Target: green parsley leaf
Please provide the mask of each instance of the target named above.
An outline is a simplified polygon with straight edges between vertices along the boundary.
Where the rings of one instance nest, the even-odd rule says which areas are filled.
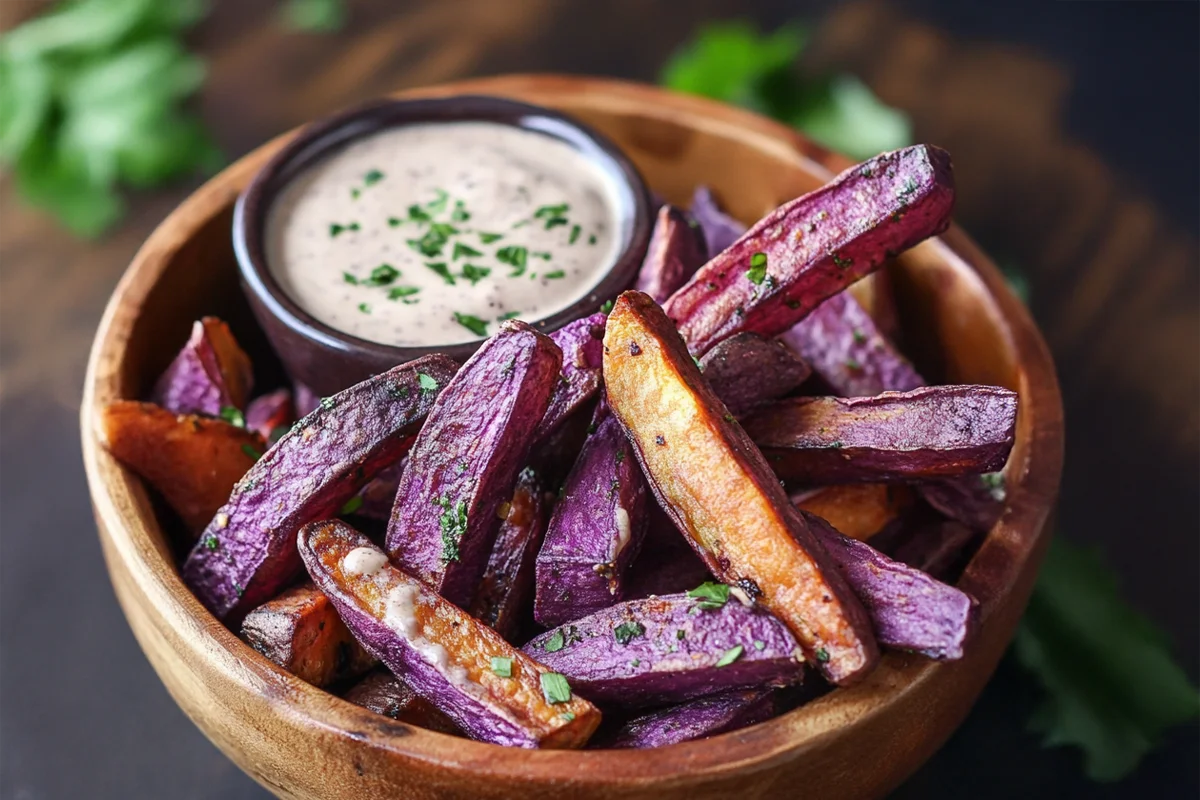
[[[235,407],[227,406],[220,409],[219,417],[225,421],[240,428],[245,428],[246,425],[244,416],[241,410]]]
[[[560,279],[565,277],[565,271],[561,270],[556,270],[544,273],[542,278],[549,279]]]
[[[513,659],[510,657],[493,656],[491,659],[491,671],[499,677],[508,678],[512,677],[512,669]]]
[[[572,722],[576,717],[573,712],[564,712],[558,716],[566,722]]]
[[[205,548],[211,551],[215,551],[219,549],[220,545],[219,539],[214,534],[209,534],[203,539],[203,544]]]
[[[546,641],[543,649],[547,652],[556,652],[563,649],[565,643],[562,630],[556,630]]]
[[[765,253],[761,252],[757,252],[752,255],[750,262],[750,267],[745,273],[748,280],[755,285],[761,285],[766,277],[767,271],[767,257]]]
[[[632,639],[644,636],[645,632],[645,626],[639,622],[633,621],[629,621],[617,625],[613,630],[614,637],[617,642],[622,645],[627,645]]]
[[[385,286],[391,284],[401,275],[400,271],[390,265],[385,263],[378,266],[372,270],[368,280],[362,283],[368,286]]]
[[[356,495],[350,498],[341,508],[338,515],[346,515],[355,513],[358,509],[362,507],[364,501],[362,495]]]
[[[346,11],[343,0],[287,0],[282,10],[284,20],[288,26],[298,31],[317,32],[331,32],[339,30],[345,25]]]
[[[765,642],[761,640],[754,640],[753,645],[756,650],[761,651],[765,648]]]
[[[370,169],[364,176],[364,185],[370,186],[382,180],[385,176],[379,169]]]
[[[571,229],[568,242],[569,244],[574,245],[578,239],[581,232],[581,226],[577,224],[574,224]]]
[[[446,263],[442,262],[425,262],[425,266],[443,278],[446,283],[452,286],[456,284],[455,278],[449,269]]]
[[[455,242],[451,260],[457,260],[462,257],[475,257],[483,255],[483,253],[467,245],[460,242]]]
[[[509,277],[518,277],[524,274],[527,264],[528,249],[523,246],[508,246],[498,250],[495,255],[496,259],[502,263],[507,264],[514,267],[514,271],[509,274]]]
[[[444,211],[446,207],[449,195],[444,189],[435,190],[437,195],[436,199],[425,204],[425,207],[429,213],[435,215]]]
[[[472,315],[453,312],[453,317],[456,322],[478,336],[483,337],[487,337],[487,322],[479,318]]]
[[[461,276],[468,281],[474,286],[482,279],[490,274],[491,268],[481,267],[468,263],[463,265]]]
[[[830,655],[826,648],[817,648],[814,654],[817,662],[822,663],[827,663],[830,659]]]
[[[77,236],[97,236],[109,228],[126,213],[121,189],[156,186],[186,174],[213,172],[223,159],[187,100],[204,83],[204,63],[187,51],[181,35],[204,15],[207,5],[195,0],[167,3],[80,0],[56,4],[53,9],[0,34],[0,171],[11,172],[15,189],[25,202],[46,209]]]
[[[687,596],[698,600],[697,606],[704,610],[713,610],[723,607],[729,599],[729,586],[719,583],[706,581],[696,588],[688,591]]]
[[[762,34],[747,22],[726,22],[706,26],[668,62],[661,75],[661,82],[674,90],[706,96],[755,110],[797,127],[819,142],[861,160],[883,151],[899,148],[911,142],[911,126],[906,115],[881,103],[861,81],[850,75],[839,75],[816,80],[804,80],[795,67],[808,38],[806,30],[796,25],[783,26],[770,34]]]
[[[471,218],[471,214],[467,212],[463,201],[460,200],[455,202],[455,206],[451,214],[451,222],[466,222]]]
[[[427,211],[419,205],[415,204],[409,206],[407,213],[410,220],[419,224],[428,222],[432,219]]]
[[[371,314],[371,307],[368,303],[364,302],[360,302],[357,307],[360,312],[366,314]]]
[[[603,314],[607,314],[611,312],[614,306],[614,301],[610,299],[603,303],[599,310]]]
[[[724,652],[715,665],[717,667],[723,667],[733,663],[741,656],[744,650],[743,645],[737,645]]]
[[[419,386],[422,392],[431,392],[436,390],[440,387],[438,381],[428,374],[422,373],[418,373],[418,380]]]
[[[496,233],[478,232],[480,239],[483,244],[490,244],[503,238],[503,234]]]
[[[439,524],[442,542],[442,559],[443,563],[460,560],[460,543],[468,528],[468,520],[465,500],[460,500],[453,506],[446,497],[442,496],[433,502],[442,507],[443,511],[439,518]]]
[[[1200,711],[1200,697],[1179,665],[1172,661],[1165,635],[1121,598],[1115,577],[1095,553],[1055,537],[1051,542],[1032,597],[1013,644],[1018,661],[1035,676],[1047,695],[1031,720],[1032,729],[1042,734],[1045,747],[1072,745],[1083,750],[1085,774],[1097,781],[1115,781],[1131,773],[1145,754],[1156,745],[1165,729],[1194,719]]]
[[[546,701],[550,704],[568,703],[571,699],[571,690],[566,677],[561,674],[553,672],[545,672],[540,675],[541,687]]]
[[[420,289],[417,287],[404,286],[400,287],[395,287],[389,290],[388,295],[388,300],[396,300],[406,298],[419,293]]]
[[[241,449],[244,454],[256,461],[260,459],[263,454],[249,444],[242,444]]]
[[[513,310],[515,311],[509,311],[497,317],[497,321],[501,322],[516,318],[520,315],[521,312]]]

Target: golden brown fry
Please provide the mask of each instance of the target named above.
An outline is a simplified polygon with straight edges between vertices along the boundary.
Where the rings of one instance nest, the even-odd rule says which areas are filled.
[[[263,437],[218,419],[173,414],[153,404],[124,400],[113,402],[100,415],[100,437],[111,454],[160,492],[183,520],[193,541],[228,499],[234,485],[246,472],[265,448]]]
[[[809,658],[833,683],[850,684],[867,675],[879,657],[867,614],[787,497],[764,458],[704,380],[671,320],[646,294],[630,291],[621,295],[609,317],[605,339],[604,372],[609,405],[625,427],[658,499],[717,577],[761,603],[789,626]]]

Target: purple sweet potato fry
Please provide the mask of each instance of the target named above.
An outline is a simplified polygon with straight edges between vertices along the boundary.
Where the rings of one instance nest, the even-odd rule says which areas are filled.
[[[745,329],[769,338],[784,332],[828,298],[879,267],[887,259],[949,226],[954,194],[949,154],[934,146],[920,145],[880,155],[841,174],[826,186],[783,205],[763,218],[735,243],[717,255],[663,305],[669,317],[674,320],[693,354],[701,355],[719,341]]]
[[[722,341],[712,348],[700,361],[701,370],[716,394],[736,417],[748,415],[790,392],[806,380],[811,371],[808,365],[783,344],[749,333],[740,333]]]
[[[284,388],[254,398],[247,406],[244,417],[247,429],[258,433],[267,441],[272,443],[282,436],[296,420],[291,391]]]
[[[303,418],[320,406],[321,398],[317,393],[305,384],[298,381],[293,381],[293,392],[294,404],[297,418]]]
[[[968,526],[973,530],[983,532],[990,530],[1003,513],[1005,496],[1002,471],[980,475],[969,475],[926,482],[916,487],[924,500],[931,506],[943,514]]]
[[[354,513],[367,518],[387,522],[391,516],[401,476],[407,463],[407,455],[395,463],[387,467],[368,482],[358,494],[363,500]]]
[[[709,187],[701,185],[695,188],[689,210],[699,226],[706,244],[708,258],[711,259],[729,247],[746,232],[746,226],[724,212],[717,203]]]
[[[814,534],[818,537],[868,611],[880,643],[885,646],[919,652],[939,661],[962,658],[964,646],[975,632],[979,622],[978,602],[965,592],[942,583],[925,573],[889,558],[865,543],[843,536],[819,517],[802,512]]]
[[[344,697],[347,701],[394,720],[418,726],[422,728],[452,735],[462,735],[462,732],[452,720],[427,701],[420,697],[385,668],[380,667],[368,674],[346,691]]]
[[[679,594],[624,602],[540,635],[526,645],[523,650],[549,668],[567,676],[574,690],[591,701],[633,707],[680,702],[730,689],[789,685],[802,679],[803,659],[799,646],[786,625],[759,607],[745,606],[730,594],[727,601],[719,605]]]
[[[745,689],[720,693],[649,713],[627,721],[603,747],[610,749],[646,749],[700,739],[740,729],[770,719],[776,712],[775,689]]]
[[[908,534],[899,541],[890,555],[893,559],[940,579],[945,579],[965,558],[965,552],[982,534],[955,520],[938,520],[915,526]]]
[[[153,402],[176,414],[205,414],[218,417],[224,408],[243,409],[254,381],[251,361],[238,345],[226,323],[214,317],[206,317],[195,322],[188,341],[158,381],[152,395]]]
[[[785,399],[745,421],[745,428],[781,479],[811,485],[857,482],[908,481],[991,471],[1002,467],[1013,445],[1016,420],[1017,394],[999,387],[967,385],[926,387],[905,393],[891,392],[864,398],[807,397]]]
[[[470,613],[511,641],[518,632],[522,614],[533,591],[536,558],[546,527],[548,510],[541,480],[533,469],[527,467],[519,475],[510,499],[499,510],[503,518],[484,573],[470,609]]]
[[[828,299],[804,319],[780,336],[780,340],[805,360],[820,379],[836,395],[846,397],[869,397],[888,391],[910,391],[924,386],[925,382],[907,359],[900,355],[879,332],[873,321],[848,292],[842,292]]]
[[[276,595],[301,569],[294,541],[298,529],[308,522],[333,516],[373,475],[401,457],[411,437],[434,404],[438,388],[449,382],[458,364],[446,357],[435,354],[404,364],[354,386],[326,400],[267,451],[235,486],[229,500],[216,514],[189,555],[182,569],[184,581],[215,616],[229,622]]]
[[[563,495],[555,507],[536,561],[535,618],[541,625],[554,626],[590,614],[622,600],[629,567],[641,546],[647,518],[648,490],[634,454],[621,426],[602,403],[593,419],[594,427],[563,487]]]
[[[706,244],[696,226],[680,209],[664,204],[659,210],[648,248],[636,281],[635,288],[651,296],[656,302],[661,303],[685,284],[707,260]]]
[[[808,361],[819,378],[834,394],[847,397],[863,397],[877,395],[886,391],[909,391],[926,385],[926,381],[882,333],[874,321],[847,291],[829,299],[807,317],[781,336],[781,340]],[[983,483],[979,477],[972,475],[926,482],[918,488],[925,500],[940,512],[979,531],[989,530],[1003,511],[1003,490]]]
[[[632,565],[626,591],[627,599],[639,599],[655,595],[673,594],[686,591],[712,579],[711,574],[703,561],[695,552],[667,514],[652,500],[648,505],[647,530],[641,551]]]
[[[550,334],[550,339],[562,350],[562,373],[559,381],[556,385],[547,411],[537,428],[536,442],[540,444],[547,442],[566,420],[596,395],[602,382],[603,338],[605,328],[606,314],[597,313],[588,317],[576,320]]]
[[[308,524],[298,534],[298,550],[303,563],[319,589],[330,599],[345,624],[365,649],[405,681],[412,690],[448,716],[472,738],[508,746],[569,748],[582,746],[600,722],[600,713],[563,683],[546,679],[550,670],[505,641],[498,633],[446,600],[416,578],[391,565],[386,554],[353,528],[337,520]]]
[[[562,353],[552,340],[521,321],[509,320],[465,363],[439,396],[414,443],[399,484],[387,534],[387,550],[398,566],[419,578],[453,604],[469,606],[485,568],[499,526],[498,509],[510,496],[520,468],[526,463],[539,422],[543,419],[560,376]]]

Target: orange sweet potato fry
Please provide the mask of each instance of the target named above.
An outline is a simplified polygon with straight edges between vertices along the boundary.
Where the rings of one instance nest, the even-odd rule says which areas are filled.
[[[299,533],[299,554],[318,587],[330,598],[344,622],[363,646],[403,680],[418,695],[432,703],[473,738],[503,745],[531,748],[581,748],[597,727],[602,716],[595,706],[572,692],[564,676],[554,673],[505,641],[499,634],[444,599],[416,579],[389,564],[387,556],[366,537],[339,521],[306,524]]]
[[[285,670],[318,687],[324,687],[336,681],[361,675],[377,663],[353,637],[326,596],[310,583],[290,589],[251,611],[242,622],[241,637],[256,650]]]
[[[660,503],[718,578],[737,587],[785,622],[799,641],[807,658],[830,680],[841,685],[854,683],[873,669],[879,654],[866,612],[784,492],[764,458],[704,380],[671,320],[647,295],[633,291],[622,293],[609,317],[605,341],[604,372],[608,402],[626,430]]]
[[[803,492],[793,496],[793,501],[798,508],[824,519],[845,536],[864,541],[878,533],[913,503],[912,491],[901,485],[879,484],[868,483],[835,485]]]
[[[150,403],[121,400],[111,404],[100,414],[99,433],[105,447],[122,463],[157,489],[183,520],[194,541],[229,497],[235,483],[245,474],[265,448],[263,437],[222,420],[188,415],[176,415]]]

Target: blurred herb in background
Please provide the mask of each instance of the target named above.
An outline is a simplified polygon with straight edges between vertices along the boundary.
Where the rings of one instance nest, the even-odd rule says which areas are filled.
[[[1045,699],[1030,722],[1030,728],[1042,735],[1044,746],[1075,745],[1082,750],[1086,775],[1097,781],[1115,781],[1130,774],[1167,728],[1188,721],[1200,714],[1200,696],[1171,656],[1167,637],[1121,598],[1115,578],[1092,553],[1055,536],[1013,645],[1018,660],[1045,689]],[[792,24],[765,35],[746,22],[726,22],[705,27],[669,60],[660,79],[669,88],[740,105],[792,125],[827,147],[860,160],[913,142],[907,115],[883,105],[859,79],[846,74],[806,80],[796,67],[808,37],[805,28]],[[1023,272],[1008,264],[1004,271],[1023,300],[1030,290]]]
[[[292,28],[303,31],[328,32],[339,30],[344,26],[347,16],[343,0],[285,0],[281,10],[285,21]]]
[[[726,22],[705,27],[665,65],[660,82],[674,90],[701,95],[742,106],[792,125],[822,144],[859,160],[907,145],[912,139],[911,125],[905,113],[882,104],[858,78],[845,74],[809,80],[801,75],[796,65],[808,39],[807,28],[792,23],[768,35],[761,34],[748,22]]]
[[[152,186],[185,173],[216,168],[221,156],[197,116],[182,105],[204,82],[204,64],[184,48],[179,36],[205,14],[202,0],[78,0],[61,6],[0,36],[0,162],[12,169],[17,192],[29,203],[47,209],[75,233],[91,237],[104,231],[125,213],[120,188]]]

